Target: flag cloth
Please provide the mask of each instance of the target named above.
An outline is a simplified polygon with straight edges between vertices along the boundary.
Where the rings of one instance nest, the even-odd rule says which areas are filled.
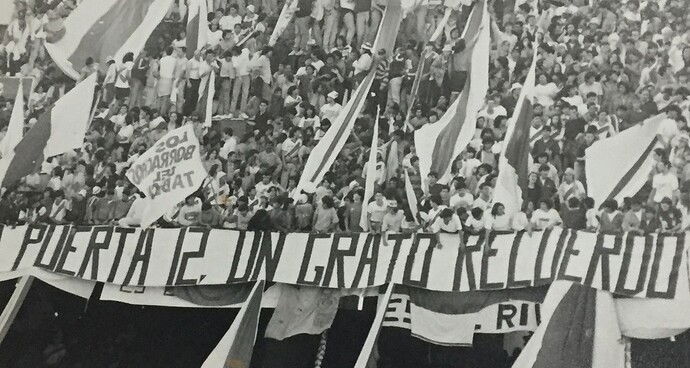
[[[239,284],[213,285],[180,286],[172,288],[172,292],[176,297],[200,306],[224,306],[233,305],[244,302],[248,297],[253,289],[253,284],[249,283],[243,283]]]
[[[0,143],[0,157],[5,158],[9,157],[14,151],[15,146],[19,143],[23,135],[23,131],[25,118],[24,109],[24,99],[22,91],[22,81],[19,79],[19,86],[16,92],[13,106],[8,127],[4,137]]]
[[[272,33],[269,39],[268,44],[270,46],[274,46],[278,39],[283,33],[288,26],[297,9],[298,0],[289,0],[285,2],[285,3],[277,20]]]
[[[337,117],[331,122],[331,126],[313,149],[308,158],[294,194],[298,195],[303,190],[311,194],[321,182],[325,174],[330,168],[347,141],[356,120],[365,102],[376,72],[376,68],[373,64],[369,72],[354,92],[351,99],[347,103]],[[386,49],[391,50],[395,42],[402,19],[400,4],[396,2],[390,2],[386,8],[374,44],[373,50]]]
[[[192,125],[188,124],[169,132],[161,138],[150,148],[135,161],[126,173],[127,178],[145,194],[145,207],[140,226],[145,228],[158,220],[161,216],[198,189],[208,175],[202,163],[199,151],[199,143]]]
[[[531,288],[511,289],[495,291],[449,292],[440,292],[414,288],[408,288],[410,299],[410,327],[412,335],[426,341],[445,346],[467,346],[472,345],[473,337],[478,325],[485,330],[493,327],[493,323],[497,318],[497,304],[518,301],[537,303],[542,301],[546,293],[546,289],[542,287]],[[529,324],[523,323],[519,325],[506,326],[503,332],[529,329]],[[535,308],[532,308],[532,321],[536,321]],[[526,309],[520,313],[526,313],[530,309]]]
[[[213,101],[215,93],[215,72],[213,69],[208,76],[201,81],[199,88],[199,97],[196,109],[196,114],[203,123],[203,126],[209,127],[212,126]]]
[[[365,188],[364,196],[362,199],[362,208],[360,220],[360,226],[364,231],[368,231],[367,212],[368,203],[373,196],[377,177],[377,169],[378,143],[379,117],[380,109],[377,109],[377,113],[373,129],[373,135],[366,169]]]
[[[653,168],[654,163],[652,152],[658,143],[657,132],[660,124],[665,118],[664,113],[647,119],[640,125],[636,125],[612,137],[595,142],[585,152],[585,167],[588,195],[592,197],[597,205],[608,199],[614,199],[621,203],[624,197],[632,197],[639,191],[648,179],[648,175]]]
[[[466,40],[466,51],[471,54],[467,81],[460,94],[451,105],[443,116],[435,124],[428,124],[415,132],[414,139],[422,178],[426,178],[430,172],[435,172],[439,178],[438,182],[442,184],[449,183],[451,176],[451,163],[466,147],[475,133],[477,113],[483,105],[488,88],[490,42],[490,27],[488,10],[486,1],[480,0],[475,4],[462,37]]]
[[[258,324],[260,315],[262,296],[265,282],[262,280],[256,282],[247,299],[232,323],[229,329],[218,344],[209,355],[202,365],[202,368],[248,368],[251,362],[252,354],[257,335]]]
[[[494,203],[502,203],[505,207],[506,214],[511,216],[521,210],[523,198],[528,182],[530,162],[530,131],[533,114],[533,97],[535,86],[535,76],[537,57],[537,42],[535,42],[532,62],[519,96],[513,116],[509,119],[508,126],[504,142],[504,148],[499,158],[499,171],[494,192]]]
[[[513,365],[513,368],[579,368],[583,367],[600,368],[625,368],[625,345],[622,341],[613,299],[610,293],[566,281],[554,281],[548,290],[542,309],[542,322]]]
[[[371,358],[373,350],[381,328],[395,284],[390,283],[387,287],[384,295],[378,298],[378,305],[376,315],[358,358],[354,368],[366,368]]]
[[[188,7],[186,34],[186,53],[187,59],[192,59],[196,52],[202,49],[207,44],[208,34],[208,13],[206,0],[190,0]]]
[[[265,336],[272,339],[281,340],[300,334],[307,334],[316,335],[320,334],[331,326],[337,312],[341,292],[337,289],[326,289],[322,288],[291,285],[285,284],[281,291],[276,308],[267,326]]]
[[[14,154],[9,164],[1,185],[5,187],[18,181],[25,176],[33,173],[40,169],[41,164],[48,158],[82,147],[85,134],[88,128],[96,83],[97,74],[95,73],[78,84],[38,118],[37,122],[33,126],[14,147]]]
[[[0,143],[0,183],[2,183],[10,162],[13,160],[14,154],[14,150],[17,145],[22,139],[25,119],[24,108],[24,99],[22,91],[22,82],[20,78],[16,93],[15,100],[11,114],[10,121],[5,135]]]
[[[76,80],[80,77],[79,71],[85,64],[87,58],[92,56],[95,62],[103,64],[111,57],[118,62],[128,52],[133,52],[136,57],[143,48],[148,38],[161,21],[169,9],[173,0],[83,0],[64,22],[65,30],[64,36],[55,42],[45,44],[46,49],[56,63],[65,74]]]
[[[405,169],[405,191],[409,209],[410,210],[416,224],[419,224],[418,217],[419,210],[418,207],[418,201],[411,182],[409,176],[407,169]]]

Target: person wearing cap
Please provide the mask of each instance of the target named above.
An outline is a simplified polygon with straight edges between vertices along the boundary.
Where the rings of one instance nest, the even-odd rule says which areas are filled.
[[[394,199],[386,200],[387,211],[385,213],[382,218],[381,227],[381,232],[401,232],[402,228],[402,223],[404,219],[404,211],[398,207],[398,202]]]
[[[372,45],[368,42],[364,42],[360,48],[360,54],[359,58],[352,63],[354,69],[353,74],[355,78],[361,80],[365,74],[371,69],[373,61],[372,52]]]
[[[327,119],[330,121],[336,121],[336,120],[342,109],[342,105],[339,104],[335,101],[338,97],[338,92],[334,91],[330,91],[327,95],[327,103],[321,106],[319,115],[321,120]]]
[[[571,168],[567,168],[563,175],[563,180],[558,188],[557,192],[559,199],[562,204],[566,203],[571,198],[583,199],[586,195],[585,189],[582,183],[575,179],[575,171]]]

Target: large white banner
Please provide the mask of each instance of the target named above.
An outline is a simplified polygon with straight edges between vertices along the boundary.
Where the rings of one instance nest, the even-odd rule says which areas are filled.
[[[198,189],[207,175],[202,163],[199,151],[199,144],[192,125],[187,124],[168,133],[156,142],[153,146],[137,159],[127,172],[126,177],[146,195],[146,208],[142,217],[141,226],[146,227],[154,222],[178,203]]]
[[[667,299],[674,298],[677,292],[689,293],[678,288],[679,268],[687,266],[685,233],[677,236],[651,235],[644,237],[631,234],[609,235],[557,228],[541,232],[494,233],[462,237],[457,234],[398,234],[376,235],[364,233],[313,234],[301,233],[259,233],[196,227],[175,229],[39,225],[16,227],[4,227],[0,239],[0,279],[22,276],[37,268],[63,275],[127,286],[181,286],[234,284],[262,280],[291,284],[332,288],[361,288],[384,285],[391,282],[436,291],[494,290],[546,285],[555,280],[568,280],[624,296]]]

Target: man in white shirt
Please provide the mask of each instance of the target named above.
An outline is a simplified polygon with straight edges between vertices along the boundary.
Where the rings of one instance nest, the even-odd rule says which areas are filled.
[[[230,30],[230,31],[234,30],[235,25],[242,23],[242,16],[238,14],[238,6],[235,4],[231,4],[227,10],[225,15],[219,19],[219,25],[222,31]]]
[[[375,195],[375,200],[368,204],[366,209],[368,226],[370,231],[377,232],[381,230],[381,226],[383,218],[387,210],[387,204],[386,206],[385,198],[381,192],[377,192]]]
[[[457,233],[462,231],[462,223],[460,219],[456,213],[450,208],[445,208],[447,209],[442,210],[440,214],[432,224],[429,229],[434,233]]]
[[[663,198],[667,197],[672,199],[677,197],[677,191],[679,187],[677,176],[670,172],[671,164],[670,162],[659,162],[657,166],[659,173],[655,174],[652,179],[653,197],[654,202],[661,203]]]
[[[335,102],[335,100],[338,96],[338,92],[332,91],[327,94],[327,103],[323,105],[320,109],[320,116],[321,120],[326,119],[333,123],[337,117],[342,109],[341,105]]]
[[[240,109],[242,118],[247,118],[245,111],[248,98],[250,82],[250,69],[249,50],[246,48],[235,47],[233,50],[233,63],[235,70],[236,80],[233,89],[233,94],[231,104],[231,112],[234,114],[237,110],[237,104],[241,92]]]
[[[252,60],[251,69],[258,74],[258,82],[261,82],[261,88],[257,87],[256,95],[260,98],[267,99],[271,99],[271,91],[270,87],[272,80],[272,76],[270,63],[270,59],[274,48],[267,46],[261,50],[261,55]]]
[[[170,103],[170,97],[172,92],[175,70],[177,63],[177,58],[173,56],[174,50],[172,47],[168,47],[165,52],[167,54],[161,58],[159,63],[157,90],[158,105],[160,110],[160,115],[167,115]]]

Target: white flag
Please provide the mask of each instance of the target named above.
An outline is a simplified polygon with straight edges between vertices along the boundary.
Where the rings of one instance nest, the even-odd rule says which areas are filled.
[[[161,216],[200,187],[207,174],[200,157],[198,140],[194,132],[193,126],[188,124],[171,131],[161,138],[132,165],[126,174],[127,178],[145,194],[147,203],[142,217],[141,226],[145,227],[156,221]]]

